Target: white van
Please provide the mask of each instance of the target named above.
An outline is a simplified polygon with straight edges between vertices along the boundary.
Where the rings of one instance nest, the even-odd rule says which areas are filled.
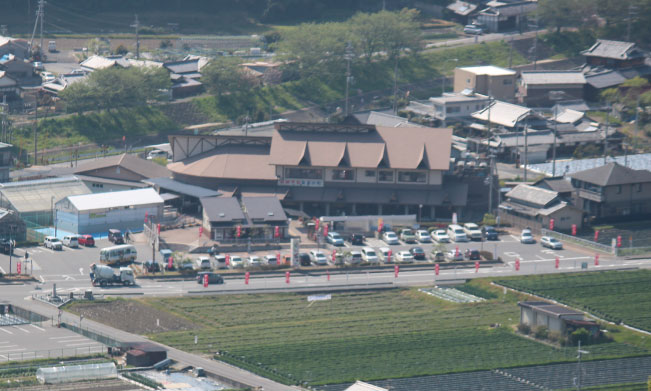
[[[447,231],[448,235],[452,241],[457,242],[468,242],[469,240],[464,230],[461,226],[454,224],[450,225],[449,224]]]
[[[226,263],[226,256],[224,255],[215,255],[215,261],[218,269],[227,269],[228,267],[228,265]]]
[[[137,256],[137,251],[134,245],[119,245],[117,246],[108,247],[100,250],[100,262],[111,266],[115,265],[126,264],[130,263],[136,260]]]
[[[73,248],[77,248],[79,247],[78,238],[76,235],[71,235],[67,236],[64,236],[64,237],[62,241],[63,245]]]
[[[46,236],[44,239],[44,247],[55,250],[62,250],[62,245],[61,241],[57,238],[53,236]]]

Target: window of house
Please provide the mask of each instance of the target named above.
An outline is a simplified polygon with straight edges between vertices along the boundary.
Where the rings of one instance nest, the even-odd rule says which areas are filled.
[[[637,192],[641,192],[642,190],[642,185],[643,184],[640,183],[636,184],[636,190]]]
[[[446,110],[447,113],[459,113],[460,111],[460,107],[447,107]]]
[[[622,190],[622,186],[620,185],[618,185],[616,190],[617,194],[621,194]]]
[[[376,171],[374,170],[365,170],[365,176],[368,177],[375,177],[376,175]]]
[[[411,183],[425,183],[426,181],[426,173],[424,172],[401,171],[400,171],[398,174],[398,181],[400,182]]]
[[[331,179],[334,180],[354,180],[354,170],[350,169],[336,169],[332,171],[332,174]]]
[[[503,85],[510,85],[512,84],[512,80],[510,79],[503,79]]]
[[[378,173],[378,180],[381,182],[393,182],[394,180],[394,172],[389,170],[380,170]]]
[[[323,179],[322,170],[323,169],[302,168],[285,168],[285,178],[304,179]]]

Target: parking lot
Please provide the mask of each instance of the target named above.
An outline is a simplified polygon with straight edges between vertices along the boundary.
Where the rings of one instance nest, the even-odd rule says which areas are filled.
[[[39,358],[81,356],[105,351],[104,345],[68,330],[54,326],[49,321],[38,324],[28,324],[0,327],[0,362],[15,360],[25,360]]]

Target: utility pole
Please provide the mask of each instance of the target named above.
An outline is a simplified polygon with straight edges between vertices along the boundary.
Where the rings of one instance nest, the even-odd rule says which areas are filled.
[[[488,213],[492,215],[493,207],[493,196],[494,174],[494,170],[495,166],[494,163],[494,159],[495,155],[490,151],[490,142],[489,145],[489,150],[490,154],[489,156],[490,160],[489,165],[489,171],[490,169],[488,180],[489,178],[489,198]]]
[[[139,21],[138,16],[139,15],[135,14],[135,19],[134,24],[133,24],[130,26],[135,28],[136,40],[136,59],[139,59],[139,49],[140,45],[139,40]]]
[[[39,4],[40,22],[40,48],[42,56],[44,52],[43,34],[44,14],[44,9],[45,1],[43,0],[39,0]]]
[[[398,63],[398,59],[399,53],[397,53],[395,58],[394,73],[394,84],[393,93],[394,97],[393,108],[394,115],[397,115],[398,108],[397,97],[397,81]]]
[[[33,128],[34,148],[34,161],[33,165],[37,165],[37,137],[38,115],[38,93],[35,92],[34,95],[35,108],[34,109],[34,123]]]
[[[0,141],[7,143],[8,141],[8,122],[7,118],[8,112],[8,106],[6,102],[6,96],[3,96],[3,100],[1,105],[0,106],[2,109],[0,112],[1,118],[0,123],[2,139]]]
[[[524,182],[527,182],[528,159],[528,124],[525,124],[524,131],[525,144],[524,147],[525,147],[524,154]]]
[[[557,103],[554,107],[554,133],[552,151],[552,177],[555,177],[556,163],[556,154],[557,132],[557,125],[558,109],[558,105]]]
[[[354,55],[352,47],[349,41],[346,46],[345,51],[344,57],[347,63],[346,74],[345,102],[344,114],[344,118],[349,116],[349,86],[351,79],[351,74],[350,65]]]
[[[607,106],[606,117],[606,126],[604,132],[604,151],[603,149],[604,166],[607,162],[607,159],[608,141],[607,142],[609,127],[609,121],[610,105]]]

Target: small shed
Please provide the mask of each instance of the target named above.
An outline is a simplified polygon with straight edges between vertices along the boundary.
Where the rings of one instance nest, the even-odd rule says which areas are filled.
[[[560,305],[540,301],[532,302],[518,302],[521,310],[520,323],[525,324],[531,327],[544,326],[550,331],[565,334],[568,332],[568,322],[573,321],[584,321],[584,317],[583,313]]]
[[[145,342],[128,344],[128,350],[126,354],[126,361],[127,365],[132,365],[138,367],[148,367],[166,359],[167,357],[167,350],[164,348],[152,343]]]
[[[117,370],[114,363],[110,362],[102,363],[79,365],[75,365],[39,368],[36,373],[37,380],[42,384],[49,384],[68,383],[78,381],[87,381],[96,380],[117,378]]]

